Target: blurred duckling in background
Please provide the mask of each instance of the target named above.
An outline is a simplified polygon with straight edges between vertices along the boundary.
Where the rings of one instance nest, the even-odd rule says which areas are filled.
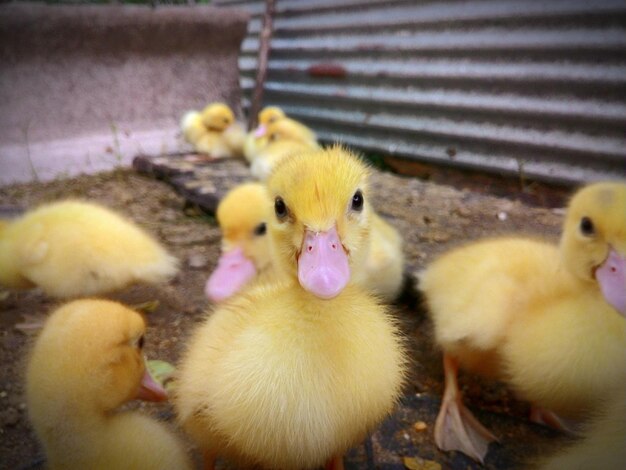
[[[286,117],[284,111],[280,108],[276,106],[267,106],[260,111],[258,115],[258,120],[257,127],[247,134],[244,145],[244,156],[249,163],[252,163],[260,148],[265,145],[267,133],[267,126],[278,120]]]
[[[59,308],[51,314],[33,348],[27,369],[26,388],[29,417],[37,435],[44,447],[49,469],[191,469],[192,467],[181,442],[163,425],[148,417],[132,411],[122,412],[116,411],[120,406],[135,398],[153,401],[161,401],[167,398],[164,389],[151,378],[146,369],[142,350],[146,325],[140,315],[118,303],[104,300],[83,299],[71,302]]]
[[[280,162],[267,184],[275,211],[267,227],[276,250],[276,263],[287,276],[279,282],[255,286],[216,309],[193,335],[181,365],[175,401],[180,421],[204,452],[206,468],[212,468],[216,456],[220,455],[244,464],[253,464],[268,468],[294,469],[343,468],[342,453],[360,441],[391,412],[400,394],[405,374],[406,358],[397,326],[385,307],[359,287],[350,282],[352,274],[363,268],[370,223],[366,167],[353,155],[337,147],[332,149],[295,155]]]
[[[562,418],[577,420],[584,418],[618,387],[626,367],[626,321],[618,312],[624,313],[626,282],[623,274],[626,269],[626,185],[619,183],[598,183],[582,189],[571,199],[559,247],[545,242],[520,238],[507,238],[482,241],[456,249],[436,260],[420,275],[420,288],[424,293],[434,324],[436,340],[444,351],[445,390],[443,402],[435,427],[435,441],[442,450],[459,450],[476,459],[482,461],[494,436],[478,422],[463,405],[456,378],[459,365],[471,371],[505,380],[519,396],[535,405],[530,419],[565,428]]]
[[[354,281],[382,299],[388,302],[394,301],[401,292],[404,280],[404,264],[403,241],[398,231],[381,217],[372,209],[370,213],[370,226],[369,247],[365,265],[361,271],[354,273]]]
[[[306,127],[288,118],[278,120],[267,127],[267,141],[259,150],[250,167],[252,175],[263,181],[267,179],[272,170],[278,162],[284,158],[297,153],[302,153],[321,148],[315,139],[316,138],[312,138]]]
[[[272,214],[272,202],[265,186],[259,183],[244,183],[229,191],[218,205],[216,216],[222,232],[222,254],[215,269],[206,284],[205,292],[208,298],[215,302],[223,301],[237,292],[253,279],[266,280],[272,277],[276,271],[273,267],[271,246],[267,232],[267,224]]]
[[[177,273],[177,260],[168,254],[160,244],[138,226],[107,208],[93,203],[74,200],[67,200],[43,205],[0,227],[0,285],[10,288],[30,288],[38,286],[49,296],[65,298],[100,294],[120,289],[136,282],[156,283],[165,281]]]
[[[233,111],[225,103],[211,103],[202,112],[194,111],[186,112],[181,121],[181,128],[186,141],[192,144],[197,152],[216,158],[238,157],[242,155],[245,136],[245,131],[242,125],[236,121]]]
[[[300,122],[288,117],[281,108],[274,106],[267,106],[258,114],[258,125],[255,129],[248,133],[244,146],[244,155],[250,164],[252,163],[262,150],[268,143],[269,127],[276,122],[284,120],[288,120],[290,124],[289,135],[296,139],[307,142],[317,143],[317,137],[315,132]]]

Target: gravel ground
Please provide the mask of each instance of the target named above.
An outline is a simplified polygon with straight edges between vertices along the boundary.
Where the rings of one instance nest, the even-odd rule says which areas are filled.
[[[213,218],[190,206],[165,183],[127,170],[120,171],[42,184],[32,183],[0,188],[0,206],[32,207],[42,202],[70,197],[78,197],[98,201],[129,216],[158,237],[182,263],[181,273],[166,285],[132,287],[109,297],[131,304],[159,300],[159,307],[148,316],[147,356],[176,363],[192,330],[202,319],[210,306],[203,294],[204,284],[218,257],[220,234]],[[487,235],[506,233],[530,233],[557,240],[563,210],[528,205],[521,202],[523,194],[509,187],[507,199],[487,194],[467,180],[456,178],[453,187],[377,171],[373,177],[374,205],[382,215],[396,225],[404,236],[407,272],[414,273],[437,254],[461,242]],[[412,289],[408,289],[396,308],[412,351],[413,363],[411,379],[406,390],[406,396],[395,415],[373,434],[368,444],[353,450],[346,459],[347,468],[404,468],[402,457],[416,457],[437,462],[444,468],[481,468],[460,454],[439,452],[432,443],[432,427],[443,385],[440,353],[433,347],[430,323]],[[0,298],[0,346],[2,352],[0,374],[0,467],[8,469],[42,468],[43,454],[28,424],[23,383],[24,359],[32,338],[16,329],[15,324],[47,314],[57,303],[35,290],[26,292],[5,292]],[[526,423],[527,405],[517,401],[502,386],[462,374],[461,381],[467,403],[503,440],[486,461],[485,468],[522,467],[529,458],[547,453],[562,442],[554,433]],[[173,413],[170,405],[131,404],[170,422],[173,428]]]

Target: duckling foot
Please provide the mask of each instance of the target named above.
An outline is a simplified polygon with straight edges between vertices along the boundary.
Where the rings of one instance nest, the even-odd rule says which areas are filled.
[[[489,443],[498,439],[481,424],[463,404],[457,380],[458,363],[450,355],[444,355],[445,389],[442,404],[435,424],[434,435],[436,445],[443,451],[457,450],[482,463],[488,450]]]

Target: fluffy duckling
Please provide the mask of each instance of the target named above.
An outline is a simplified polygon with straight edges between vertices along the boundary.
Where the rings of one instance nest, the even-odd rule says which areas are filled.
[[[240,123],[236,122],[234,114],[230,108],[224,103],[211,103],[202,112],[192,111],[187,112],[181,120],[181,129],[186,140],[193,145],[196,151],[217,158],[237,157],[242,155],[245,136],[245,132]]]
[[[268,183],[274,214],[267,226],[276,251],[276,262],[287,275],[281,282],[256,286],[217,308],[194,334],[181,366],[175,401],[181,423],[204,451],[207,468],[213,468],[214,457],[221,455],[245,464],[254,464],[273,469],[311,469],[327,464],[327,468],[342,468],[342,454],[365,437],[392,409],[401,392],[406,361],[397,326],[384,306],[350,281],[352,273],[362,268],[364,252],[368,242],[370,207],[367,201],[367,168],[347,151],[337,148],[295,155],[280,162]]]
[[[205,291],[209,299],[218,302],[222,301],[236,293],[245,285],[253,279],[272,277],[274,274],[271,245],[267,233],[267,224],[272,214],[272,203],[264,185],[257,183],[244,183],[229,191],[217,207],[216,217],[222,231],[222,252],[217,267],[211,275],[206,285]]]
[[[268,127],[280,120],[289,120],[291,128],[288,132],[297,139],[308,142],[317,143],[317,136],[312,130],[300,122],[287,117],[281,108],[274,106],[267,106],[258,114],[258,126],[246,136],[246,140],[244,146],[244,155],[250,164],[252,163],[262,150],[268,143]]]
[[[257,178],[263,181],[267,179],[272,170],[277,163],[284,158],[297,153],[304,153],[321,148],[313,136],[311,136],[307,128],[296,121],[284,117],[269,125],[267,129],[267,138],[266,142],[259,150],[250,167],[252,174]]]
[[[73,200],[67,200],[42,205],[0,228],[0,285],[11,288],[30,288],[38,285],[47,295],[60,298],[94,295],[119,289],[136,282],[146,282],[153,283],[165,281],[177,272],[177,260],[171,256],[149,235],[130,221],[102,206],[92,203]]]
[[[134,398],[155,401],[166,400],[166,392],[147,374],[142,351],[146,326],[140,315],[118,303],[104,300],[83,299],[71,302],[59,308],[51,314],[35,344],[28,364],[26,386],[29,417],[37,435],[44,447],[49,469],[192,469],[181,442],[160,423],[139,413],[116,411],[121,405]]]
[[[483,459],[493,435],[481,425],[463,405],[456,381],[457,366],[506,381],[520,397],[536,405],[531,416],[533,420],[565,427],[560,418],[580,419],[617,386],[626,367],[626,320],[617,313],[623,309],[626,285],[623,274],[626,267],[626,185],[618,183],[598,183],[582,189],[571,199],[559,247],[537,240],[509,238],[482,241],[456,249],[437,260],[422,273],[420,281],[434,324],[436,340],[444,352],[445,390],[443,402],[435,427],[435,441],[444,450],[460,450],[479,461]]]
[[[244,145],[244,156],[249,163],[251,163],[257,155],[260,149],[265,146],[267,139],[267,126],[279,119],[285,118],[286,116],[283,110],[276,106],[268,106],[259,112],[258,117],[258,126],[247,134]]]

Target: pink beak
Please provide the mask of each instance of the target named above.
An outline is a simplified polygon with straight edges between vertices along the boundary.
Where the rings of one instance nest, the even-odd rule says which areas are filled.
[[[264,125],[260,125],[255,129],[254,133],[254,137],[257,138],[259,138],[264,136],[267,130],[266,126]]]
[[[615,308],[621,315],[626,316],[626,259],[618,254],[615,250],[610,250],[608,257],[604,262],[595,272],[596,280],[598,281],[601,291],[607,302]]]
[[[329,299],[337,296],[347,284],[350,278],[350,271],[348,257],[341,243],[335,227],[325,232],[314,233],[308,230],[306,231],[300,255],[298,261],[298,278],[302,287],[316,296],[323,299]]]
[[[136,398],[141,400],[158,402],[167,400],[168,396],[164,388],[154,380],[146,368],[140,384],[140,386],[136,396]]]
[[[218,259],[218,265],[209,278],[205,287],[205,293],[209,299],[215,302],[220,302],[228,298],[236,293],[250,280],[255,276],[257,272],[253,262],[245,256],[241,248],[237,248],[224,254]]]

